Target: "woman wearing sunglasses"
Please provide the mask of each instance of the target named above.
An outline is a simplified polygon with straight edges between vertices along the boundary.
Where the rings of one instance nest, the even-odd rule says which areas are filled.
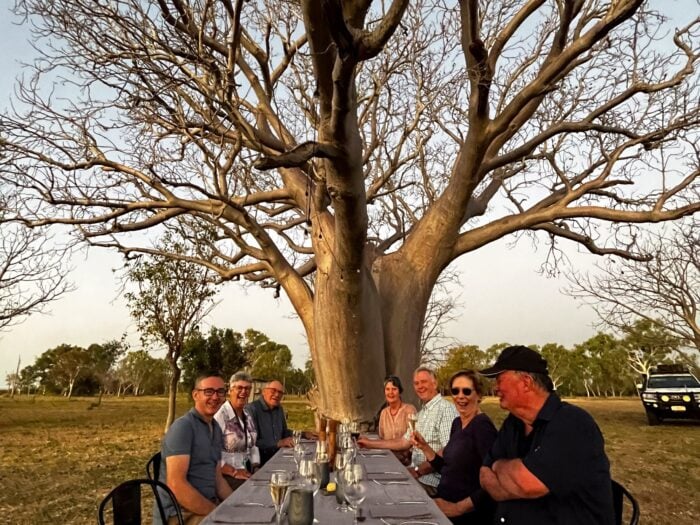
[[[437,471],[441,476],[437,491],[436,503],[454,524],[484,525],[492,523],[494,503],[486,492],[481,489],[479,481],[479,472],[484,457],[491,447],[496,437],[497,431],[489,417],[480,410],[482,387],[479,377],[474,370],[460,370],[450,378],[450,389],[454,403],[459,415],[453,422],[449,440],[445,447],[436,453],[418,432],[413,433],[413,445],[421,449],[428,461],[419,467],[421,472]]]

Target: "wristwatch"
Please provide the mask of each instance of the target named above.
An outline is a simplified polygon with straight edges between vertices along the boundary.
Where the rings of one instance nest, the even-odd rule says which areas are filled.
[[[414,470],[416,474],[416,475],[420,477],[419,467],[418,466],[414,466]]]

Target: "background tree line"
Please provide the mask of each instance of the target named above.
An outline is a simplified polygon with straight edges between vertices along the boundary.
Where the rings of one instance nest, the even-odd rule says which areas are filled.
[[[605,397],[636,394],[635,384],[640,383],[640,375],[648,372],[651,367],[663,363],[684,362],[697,374],[698,370],[696,355],[686,353],[682,341],[659,323],[648,319],[639,319],[632,325],[624,326],[619,336],[601,332],[581,343],[569,348],[557,343],[548,343],[544,345],[528,345],[542,353],[548,362],[550,374],[556,389],[561,395],[574,396]],[[441,386],[447,385],[450,376],[459,369],[466,368],[480,369],[489,366],[509,343],[499,343],[491,346],[484,350],[475,345],[456,346],[447,352],[438,372]]]
[[[47,350],[37,357],[34,363],[7,375],[6,379],[11,395],[18,393],[30,394],[34,393],[64,395],[69,398],[74,395],[88,396],[105,394],[114,395],[162,395],[168,392],[172,371],[166,359],[155,357],[145,349],[132,350],[124,340],[113,340],[103,343],[94,343],[85,348],[64,343]],[[278,379],[284,383],[288,392],[298,394],[307,392],[313,382],[313,373],[309,361],[304,370],[293,368],[291,350],[285,345],[277,343],[261,332],[251,329],[242,334],[231,329],[212,328],[205,334],[195,327],[186,337],[180,361],[182,376],[178,387],[190,390],[198,371],[205,369],[219,370],[225,378],[244,367],[257,379]]]

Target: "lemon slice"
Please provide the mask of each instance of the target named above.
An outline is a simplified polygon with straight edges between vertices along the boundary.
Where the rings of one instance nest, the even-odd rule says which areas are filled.
[[[336,491],[336,483],[334,482],[329,482],[326,488],[326,490],[328,493],[332,493]]]

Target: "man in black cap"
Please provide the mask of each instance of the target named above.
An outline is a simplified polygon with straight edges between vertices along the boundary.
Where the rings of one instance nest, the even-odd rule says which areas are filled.
[[[496,378],[496,390],[501,407],[511,412],[503,424],[492,449],[485,459],[480,475],[481,486],[497,501],[496,523],[532,525],[566,524],[571,525],[610,525],[614,523],[609,461],[605,453],[603,436],[593,418],[582,409],[560,400],[554,392],[546,361],[538,352],[523,346],[514,346],[504,349],[493,366],[481,371],[482,375]]]

